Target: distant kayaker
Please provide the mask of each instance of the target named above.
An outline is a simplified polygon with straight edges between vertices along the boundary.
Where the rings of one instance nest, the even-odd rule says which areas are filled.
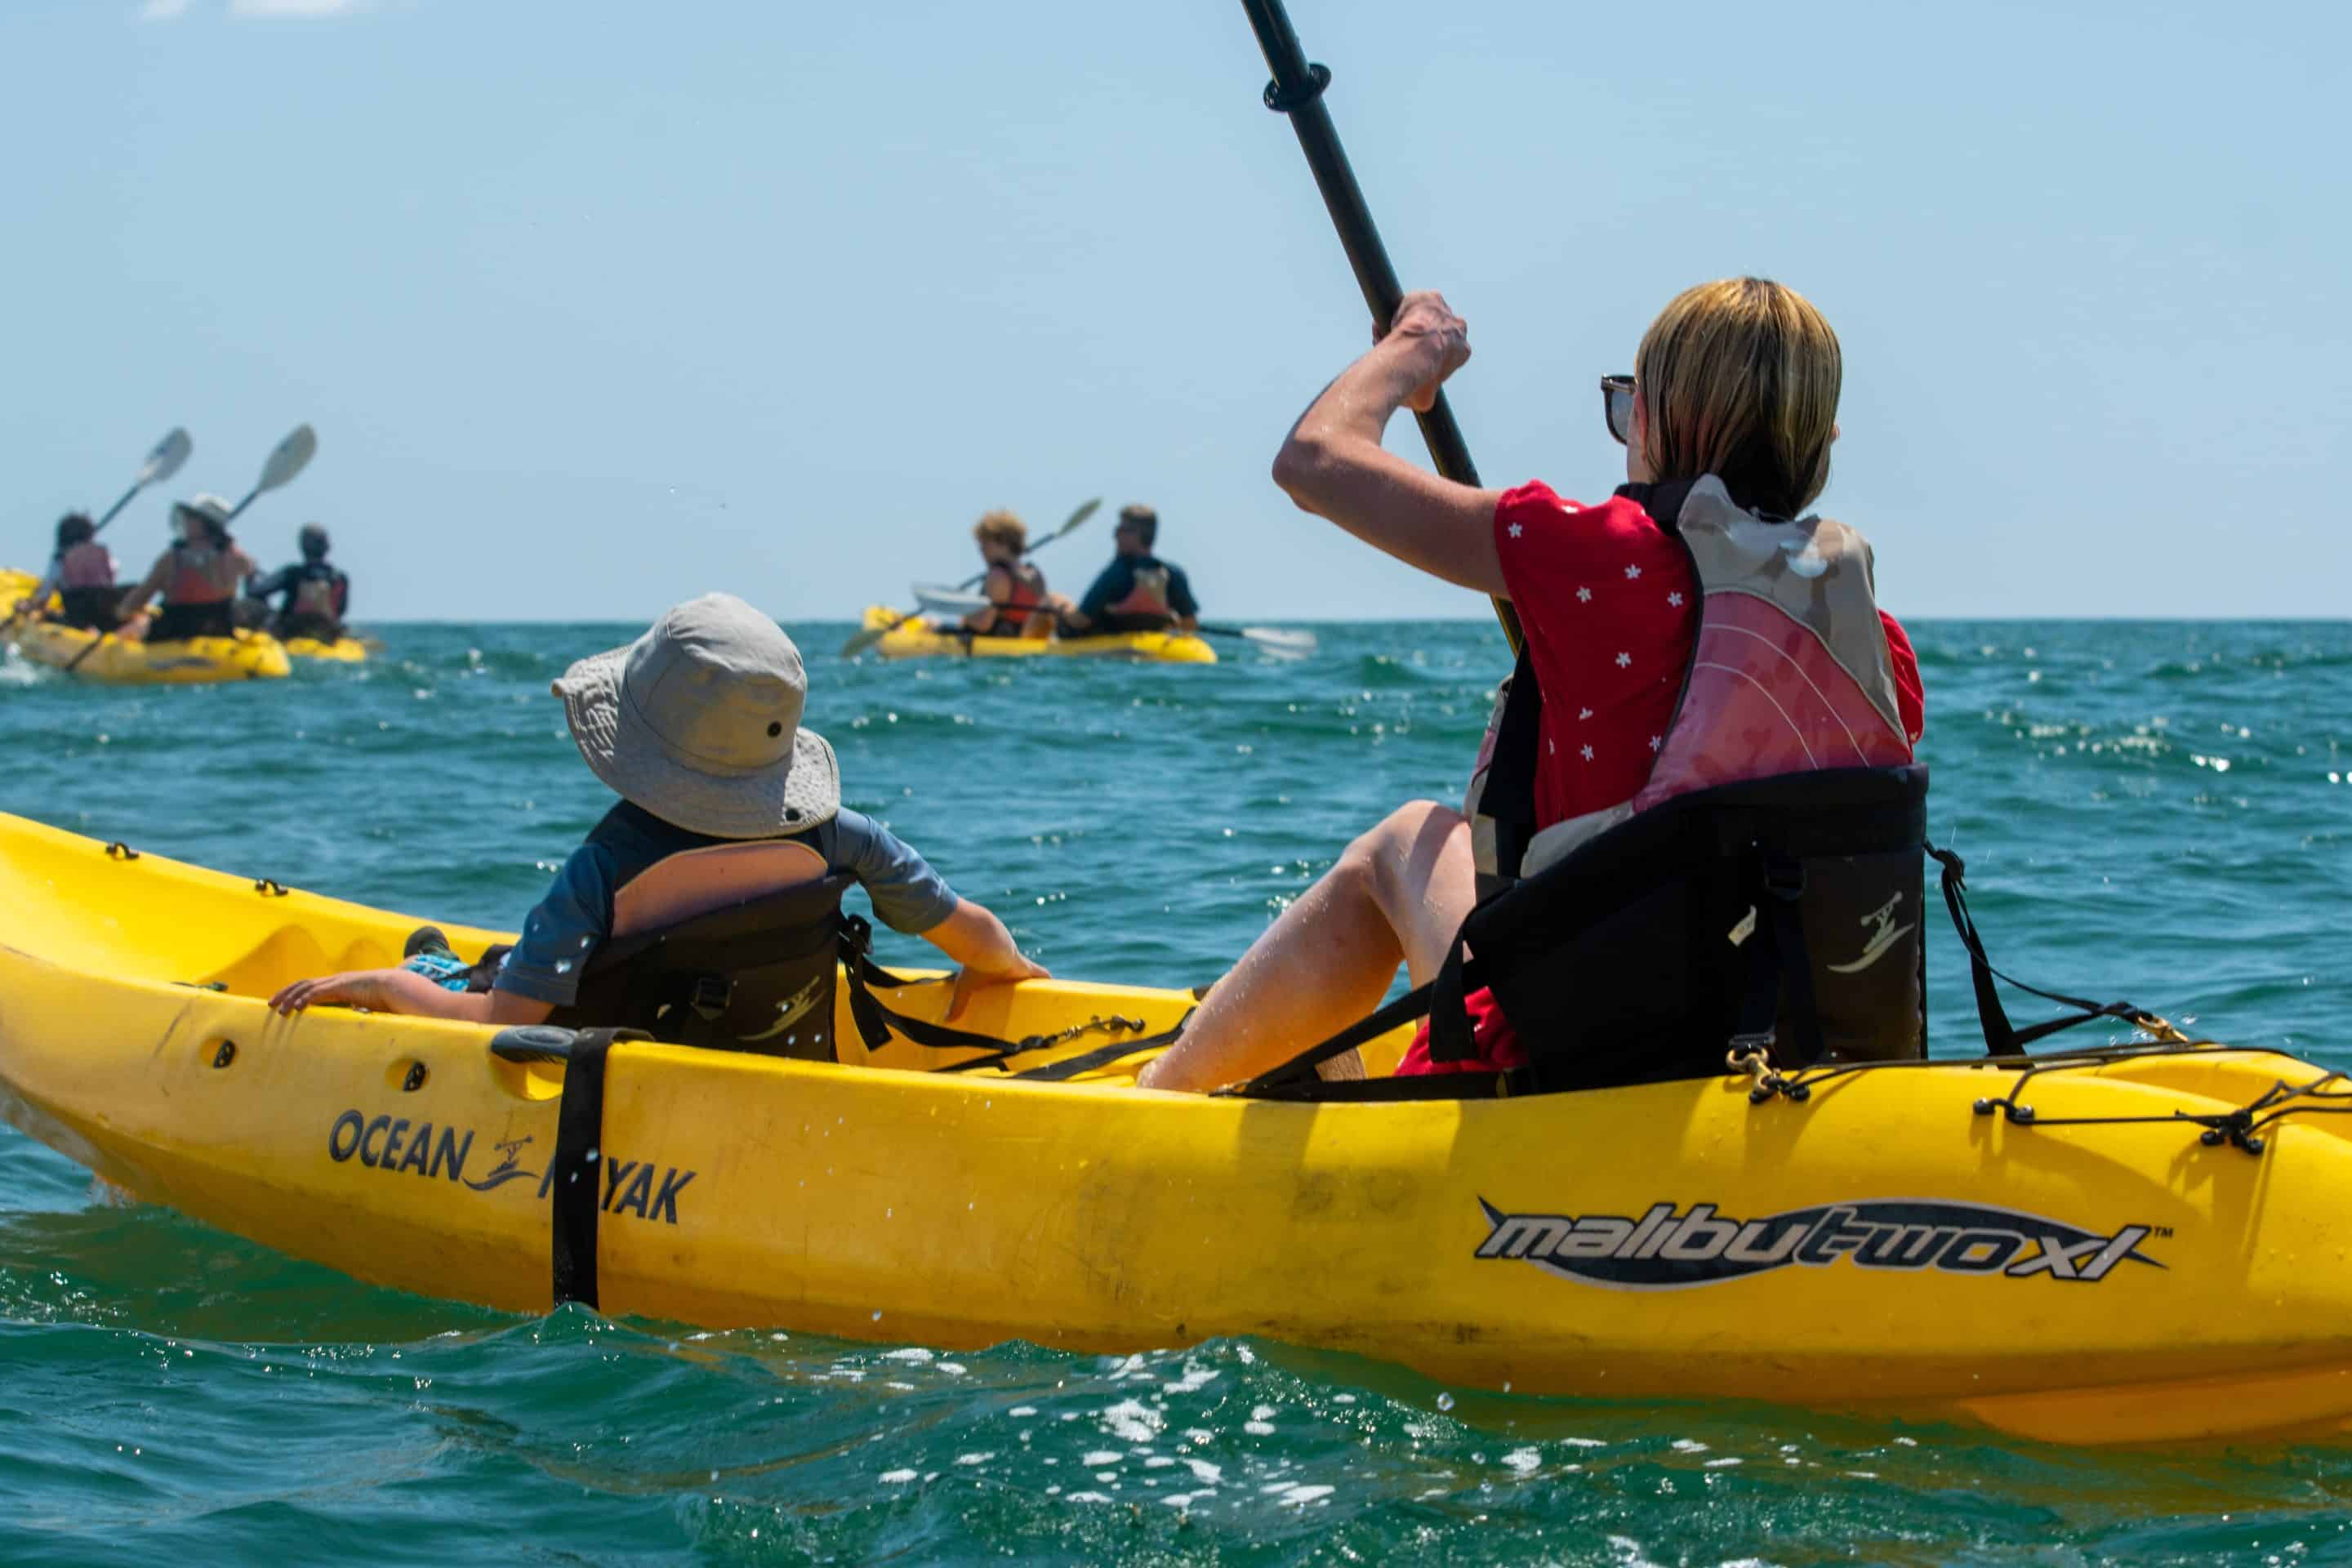
[[[807,683],[795,645],[768,616],[735,596],[712,594],[675,606],[633,644],[573,664],[553,685],[582,759],[621,799],[564,862],[551,889],[526,918],[520,942],[488,974],[436,976],[432,964],[347,973],[288,984],[271,1001],[281,1014],[331,1002],[396,1013],[489,1023],[538,1023],[574,1003],[597,950],[617,933],[629,934],[634,883],[649,872],[663,901],[708,909],[832,876],[854,877],[884,924],[929,942],[961,967],[949,1016],[958,1016],[972,989],[1047,974],[1021,952],[998,917],[978,903],[960,898],[919,854],[874,820],[842,806],[837,762],[831,744],[801,723]],[[740,863],[723,853],[751,845],[779,846],[778,860],[806,865],[793,880],[769,887],[740,882]]]
[[[268,622],[271,634],[282,639],[301,637],[331,643],[341,637],[351,593],[348,576],[328,561],[331,539],[325,528],[313,522],[299,530],[298,544],[302,559],[265,576],[249,579],[245,585],[246,595],[262,602],[278,595],[280,601]]]
[[[142,634],[149,643],[228,637],[234,633],[234,602],[239,584],[258,572],[258,566],[236,544],[228,529],[230,505],[216,496],[202,495],[173,506],[172,514],[177,540],[158,557],[146,578],[121,601],[117,613],[127,623],[160,593],[163,605]]]
[[[1924,723],[1919,668],[1906,634],[1874,604],[1867,545],[1843,525],[1804,517],[1828,480],[1843,365],[1837,338],[1814,306],[1780,284],[1747,278],[1697,286],[1674,300],[1642,339],[1633,375],[1603,378],[1604,418],[1625,452],[1626,487],[1597,506],[1568,502],[1540,482],[1501,492],[1450,483],[1384,450],[1381,437],[1398,407],[1423,410],[1470,355],[1465,323],[1434,292],[1409,296],[1377,346],[1334,379],[1295,425],[1273,474],[1297,505],[1439,579],[1510,601],[1524,627],[1528,654],[1474,772],[1469,814],[1425,800],[1406,805],[1354,842],[1214,987],[1179,1041],[1140,1075],[1146,1087],[1202,1090],[1263,1072],[1373,1012],[1404,963],[1416,987],[1461,960],[1453,944],[1481,896],[1673,805],[1656,794],[1828,768],[1892,788]],[[1705,1070],[1722,1071],[1727,1034],[1706,1037],[1683,1021],[1741,994],[1724,966],[1763,963],[1759,1039],[1769,1047],[1782,959],[1803,962],[1782,911],[1805,892],[1802,868],[1780,864],[1762,807],[1749,844],[1720,848],[1711,832],[1695,871],[1664,850],[1562,890],[1518,951],[1469,953],[1490,966],[1552,963],[1516,994],[1556,1003],[1569,1021],[1528,1031],[1556,1083],[1579,1072],[1548,1036],[1574,1034],[1597,1006],[1616,1033],[1589,1050],[1683,1049]],[[1806,987],[1864,972],[1883,990],[1885,1034],[1916,1028],[1916,945],[1874,969],[1894,942],[1916,939],[1919,910],[1876,894],[1819,914],[1820,938],[1861,951]],[[1490,992],[1469,991],[1465,1060],[1433,1062],[1426,1027],[1398,1072],[1522,1068],[1531,1055]],[[1723,931],[1693,932],[1682,910],[1701,908],[1700,883],[1683,878],[1764,879]],[[1917,886],[1919,847],[1896,820],[1884,860],[1853,874]],[[1811,752],[1791,715],[1822,712]],[[1544,919],[1584,945],[1544,948]],[[1612,1060],[1617,1082],[1664,1075]]]
[[[1061,616],[1063,630],[1075,635],[1193,629],[1200,611],[1182,568],[1158,559],[1154,552],[1159,519],[1155,510],[1148,505],[1131,504],[1122,509],[1113,534],[1117,556],[1101,573],[1075,609]]]
[[[45,605],[53,593],[59,600],[58,621],[84,630],[111,631],[121,623],[116,610],[121,592],[116,585],[117,565],[110,549],[97,542],[92,519],[78,511],[62,518],[56,530],[57,547],[46,576],[30,596],[32,605]]]
[[[1073,608],[1066,596],[1050,593],[1042,572],[1024,557],[1028,548],[1026,525],[1013,511],[998,510],[985,513],[972,530],[987,571],[982,588],[990,605],[963,617],[961,628],[979,636],[1007,637],[1039,635],[1051,628],[1053,616]]]

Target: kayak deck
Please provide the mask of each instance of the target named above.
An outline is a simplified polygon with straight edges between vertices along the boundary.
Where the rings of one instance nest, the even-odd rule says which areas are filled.
[[[1245,1333],[1375,1355],[1460,1384],[1614,1398],[1733,1397],[1976,1419],[2042,1438],[2119,1443],[2322,1428],[2352,1410],[2352,1121],[2292,1114],[2261,1129],[2259,1154],[2171,1118],[2234,1114],[2284,1083],[2322,1102],[2335,1077],[2277,1053],[2203,1049],[2083,1058],[2030,1075],[1979,1061],[1851,1071],[1758,1103],[1745,1077],[1496,1100],[1301,1105],[1139,1091],[1122,1067],[1068,1082],[924,1070],[957,1058],[897,1043],[837,1067],[646,1043],[613,1048],[601,1133],[604,1183],[597,1254],[603,1310],[719,1327],[757,1325],[962,1348],[1013,1338],[1081,1350],[1126,1351]],[[410,919],[196,868],[0,816],[0,1112],[132,1194],[366,1279],[522,1311],[549,1306],[551,1159],[567,1068],[495,1055],[488,1028],[328,1008],[281,1020],[260,999],[290,977],[391,961]],[[1012,1068],[1168,1027],[1191,1005],[1188,992],[1048,981],[982,992],[966,1025],[1001,1035],[1078,1033]],[[947,987],[929,979],[887,995],[903,1011],[936,1018]],[[2048,1126],[1979,1110],[2014,1093]],[[444,926],[467,956],[497,933]],[[2063,1128],[2070,1117],[2149,1119]]]
[[[1219,662],[1214,649],[1199,636],[1171,632],[1120,633],[1078,637],[973,637],[943,628],[929,617],[919,616],[902,620],[900,613],[880,605],[866,608],[862,618],[863,628],[892,627],[874,647],[884,658],[1061,658],[1206,665]]]

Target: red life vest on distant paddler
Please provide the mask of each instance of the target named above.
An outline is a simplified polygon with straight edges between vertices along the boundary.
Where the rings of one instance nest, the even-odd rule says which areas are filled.
[[[992,586],[1000,571],[1010,585],[1007,595],[1003,599],[990,598],[997,616],[988,636],[1019,636],[1030,630],[1032,621],[1045,605],[1046,582],[1039,569],[1024,560],[1012,564],[991,567],[989,584]]]
[[[233,576],[225,581],[219,576],[226,552],[217,546],[180,543],[172,547],[173,569],[163,594],[165,605],[201,605],[226,602],[232,597],[236,588]]]
[[[1124,616],[1154,616],[1173,620],[1173,611],[1170,595],[1171,573],[1167,566],[1155,561],[1133,569],[1131,588],[1121,599],[1106,606],[1107,614]]]

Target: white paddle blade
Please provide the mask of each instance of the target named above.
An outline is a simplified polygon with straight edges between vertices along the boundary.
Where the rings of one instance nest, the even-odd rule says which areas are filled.
[[[193,450],[192,439],[184,427],[175,427],[152,450],[139,472],[136,482],[142,488],[169,479],[182,468]]]
[[[912,586],[911,595],[923,611],[959,617],[969,615],[987,606],[991,602],[982,595],[965,592],[950,586],[932,584],[917,584]]]
[[[1319,647],[1318,638],[1311,632],[1284,628],[1242,627],[1242,635],[1255,646],[1271,655],[1281,658],[1302,659],[1314,656]]]
[[[288,435],[271,453],[254,489],[256,495],[281,487],[298,476],[310,461],[317,449],[317,438],[311,426],[305,423]]]

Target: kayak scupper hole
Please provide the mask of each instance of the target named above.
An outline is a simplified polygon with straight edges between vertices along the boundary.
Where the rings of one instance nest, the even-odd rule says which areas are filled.
[[[425,1066],[421,1060],[409,1062],[400,1079],[400,1087],[404,1092],[415,1092],[424,1086],[429,1075]]]
[[[238,1047],[234,1040],[224,1038],[217,1042],[212,1059],[211,1065],[216,1069],[227,1068],[235,1060]]]

